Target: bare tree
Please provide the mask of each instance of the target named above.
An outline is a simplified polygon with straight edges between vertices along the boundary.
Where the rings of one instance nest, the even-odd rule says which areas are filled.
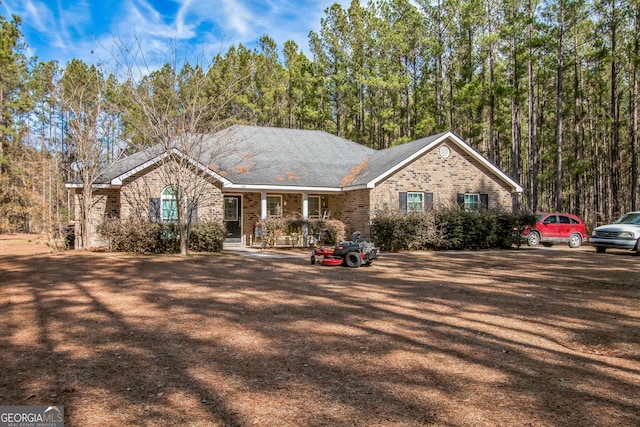
[[[92,238],[92,212],[98,200],[94,193],[94,188],[103,172],[115,158],[108,156],[109,145],[108,141],[113,125],[113,117],[108,114],[109,109],[106,94],[107,88],[103,73],[95,66],[89,66],[79,60],[74,59],[67,65],[58,89],[58,101],[66,117],[67,130],[66,137],[72,159],[71,167],[76,179],[75,185],[79,188],[76,199],[79,206],[79,222],[76,228],[76,243],[79,249],[90,247]]]
[[[191,227],[198,206],[213,202],[209,184],[216,173],[210,166],[214,161],[231,154],[234,148],[233,137],[230,132],[212,144],[205,143],[217,132],[229,127],[232,119],[228,113],[228,106],[237,90],[241,89],[249,77],[248,70],[239,70],[234,81],[228,82],[221,91],[211,70],[211,65],[202,66],[204,55],[196,56],[193,66],[186,60],[190,55],[188,50],[173,49],[171,56],[162,67],[155,69],[146,58],[138,40],[131,46],[118,41],[119,52],[116,56],[119,64],[124,73],[122,98],[123,104],[122,117],[128,129],[128,135],[136,145],[157,147],[160,165],[159,169],[164,186],[173,198],[174,212],[170,220],[175,221],[179,234],[181,254],[187,254]]]

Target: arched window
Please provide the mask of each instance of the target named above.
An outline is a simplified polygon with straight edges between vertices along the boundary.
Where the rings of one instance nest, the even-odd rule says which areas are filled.
[[[178,218],[178,206],[176,197],[175,192],[172,187],[166,187],[163,191],[161,195],[161,217],[163,222],[169,221],[176,221]]]

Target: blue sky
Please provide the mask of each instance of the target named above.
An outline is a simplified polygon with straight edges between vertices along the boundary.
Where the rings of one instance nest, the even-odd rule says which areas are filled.
[[[14,14],[22,18],[21,29],[28,47],[27,56],[34,56],[43,61],[56,60],[63,66],[74,57],[89,63],[108,65],[113,59],[112,48],[115,40],[121,40],[126,44],[138,39],[146,54],[166,57],[168,53],[185,46],[198,50],[204,49],[212,57],[217,53],[226,51],[229,46],[240,44],[253,48],[257,40],[265,34],[274,39],[281,51],[286,40],[294,40],[303,51],[309,55],[308,35],[310,30],[318,31],[325,9],[335,2],[341,3],[346,9],[350,0],[177,0],[171,1],[143,0],[1,0],[0,13],[8,19]]]

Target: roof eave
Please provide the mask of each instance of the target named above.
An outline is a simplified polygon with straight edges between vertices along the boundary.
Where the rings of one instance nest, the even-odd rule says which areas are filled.
[[[119,187],[119,185],[113,185],[109,183],[102,183],[98,184],[92,184],[91,188],[105,189]],[[84,188],[84,184],[80,183],[67,183],[64,187],[71,189],[75,188],[76,189],[82,189]]]
[[[343,187],[342,187],[341,191],[345,192],[350,191],[358,190],[363,189],[367,189],[374,188],[374,186],[369,186],[368,182],[364,184],[351,185]]]
[[[307,186],[285,185],[271,185],[241,184],[235,184],[231,183],[223,186],[224,190],[258,191],[289,192],[296,192],[303,193],[301,192],[314,193],[338,193],[342,191],[342,189],[338,187],[323,187]]]

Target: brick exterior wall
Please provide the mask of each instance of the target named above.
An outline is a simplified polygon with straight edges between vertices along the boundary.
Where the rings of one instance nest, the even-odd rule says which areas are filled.
[[[162,192],[166,187],[166,177],[167,171],[162,169],[167,166],[160,165],[141,172],[126,179],[120,189],[121,197],[120,215],[123,219],[132,217],[147,221],[149,218],[149,199],[154,198],[160,198]],[[223,197],[220,184],[212,179],[204,184],[206,188],[197,190],[200,196],[197,215],[199,220],[211,220],[222,221],[223,217]]]
[[[328,196],[328,209],[331,213],[331,217],[343,221],[346,227],[346,234],[348,238],[354,231],[360,231],[363,238],[370,238],[371,206],[371,198],[369,189],[361,189]]]
[[[455,206],[458,193],[479,193],[488,194],[489,209],[512,210],[512,196],[510,190],[500,178],[466,153],[453,144],[446,144],[452,152],[448,158],[444,158],[439,155],[439,145],[409,165],[397,172],[375,187],[371,193],[372,218],[376,211],[399,207],[399,192],[432,192],[434,207],[442,207]]]
[[[90,246],[100,246],[104,243],[100,240],[96,231],[99,224],[106,218],[119,218],[120,213],[120,193],[118,189],[95,189],[93,195],[93,206],[90,213],[91,219],[91,223],[89,226],[89,230],[91,237]],[[83,189],[72,189],[70,192],[72,196],[74,217],[76,218],[78,224],[81,217],[80,204],[79,199],[82,195]],[[75,246],[79,248],[79,228],[76,231],[76,241]]]
[[[254,232],[253,226],[261,219],[261,193],[244,193],[242,196],[242,218],[243,216],[242,232],[247,245],[254,240],[253,234]]]
[[[100,239],[96,231],[98,225],[108,218],[119,218],[123,219],[136,218],[142,220],[149,220],[149,198],[160,198],[162,192],[166,186],[163,176],[166,176],[165,166],[160,165],[143,171],[126,179],[120,188],[94,189],[94,206],[91,213],[92,222],[90,226],[91,238],[90,246],[98,247],[104,244]],[[197,214],[198,220],[210,220],[223,221],[223,196],[220,184],[212,180],[203,184],[207,187],[201,191]],[[82,193],[83,189],[71,189],[72,199],[73,197],[75,217],[78,221],[81,217],[78,199]]]

